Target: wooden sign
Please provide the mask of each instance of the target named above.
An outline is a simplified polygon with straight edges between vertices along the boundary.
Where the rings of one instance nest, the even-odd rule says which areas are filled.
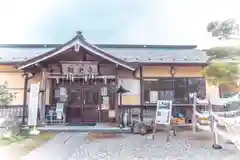
[[[90,75],[88,74],[98,75],[98,62],[90,61],[66,61],[64,62],[60,62],[62,66],[62,69],[63,73],[71,74]]]
[[[39,93],[40,85],[39,83],[37,84],[31,84],[30,89],[29,99],[28,112],[28,125],[31,126],[36,126],[37,122],[38,105],[39,99]]]

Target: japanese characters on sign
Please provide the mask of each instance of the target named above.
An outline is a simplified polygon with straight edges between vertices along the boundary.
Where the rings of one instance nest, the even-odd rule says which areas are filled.
[[[98,73],[98,64],[97,62],[89,61],[77,61],[75,62],[63,62],[61,63],[62,67],[63,74],[64,73],[78,74],[83,75],[90,75],[88,74],[97,75]]]

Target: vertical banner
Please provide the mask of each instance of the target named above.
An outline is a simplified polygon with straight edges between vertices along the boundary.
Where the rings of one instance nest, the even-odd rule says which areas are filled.
[[[31,126],[36,126],[37,122],[38,107],[39,99],[39,95],[40,85],[39,83],[37,84],[31,84],[30,87],[29,101],[28,108],[28,125]]]
[[[164,100],[166,101],[157,101],[156,116],[155,123],[158,124],[163,124],[165,125],[168,124],[166,125],[170,124],[171,119],[172,115],[172,101]]]

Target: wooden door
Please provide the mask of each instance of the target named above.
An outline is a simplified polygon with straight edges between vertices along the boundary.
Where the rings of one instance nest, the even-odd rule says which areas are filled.
[[[67,110],[67,122],[74,123],[78,123],[82,122],[83,119],[82,114],[82,106],[83,102],[82,95],[82,90],[81,88],[77,89],[71,88],[69,91],[69,100]]]
[[[101,108],[100,107],[100,87],[93,86],[91,87],[85,87],[82,89],[83,105],[83,121],[86,122],[99,122],[99,112]]]

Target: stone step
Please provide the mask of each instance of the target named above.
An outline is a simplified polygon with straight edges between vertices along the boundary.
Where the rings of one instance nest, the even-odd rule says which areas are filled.
[[[111,127],[104,127],[88,126],[46,126],[42,127],[37,127],[36,129],[40,131],[46,131],[63,132],[95,132],[112,133],[131,133],[131,128],[127,128]],[[26,130],[30,129],[27,127],[22,128],[25,130]]]

